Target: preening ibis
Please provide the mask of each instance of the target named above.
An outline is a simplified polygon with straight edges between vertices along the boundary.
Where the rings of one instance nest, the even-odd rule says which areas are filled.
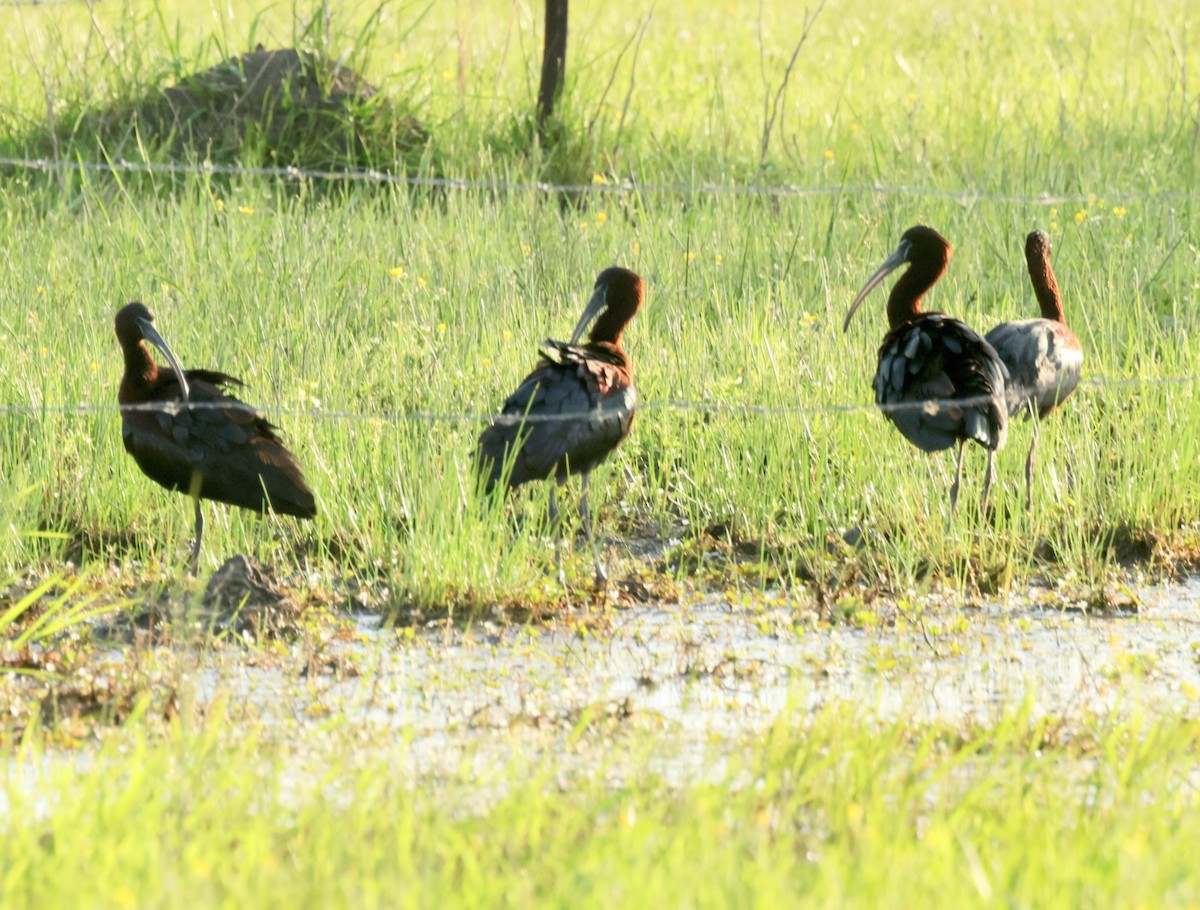
[[[628,436],[638,404],[630,358],[621,346],[622,334],[644,300],[644,282],[640,276],[626,268],[610,267],[598,275],[590,298],[568,342],[546,340],[541,347],[539,363],[503,405],[501,417],[480,434],[475,461],[489,493],[501,482],[509,489],[553,475],[549,505],[551,521],[557,523],[556,486],[564,484],[570,475],[582,475],[581,513],[585,535],[592,546],[598,583],[608,580],[592,532],[588,496],[589,474]],[[579,342],[590,325],[586,343]],[[560,578],[562,574],[560,551],[558,558]]]
[[[973,440],[989,451],[982,506],[985,515],[993,476],[995,454],[1005,443],[1008,415],[1005,400],[1006,368],[991,344],[961,321],[939,313],[924,313],[920,308],[921,297],[943,276],[951,255],[951,245],[935,230],[926,226],[914,226],[903,233],[899,245],[859,291],[844,321],[844,332],[865,297],[901,264],[909,266],[892,288],[887,307],[890,330],[881,344],[874,384],[876,401],[885,415],[913,445],[929,453],[958,445],[956,472],[950,495],[951,512],[955,509],[961,480],[964,443]]]
[[[268,510],[313,519],[317,508],[295,456],[282,444],[273,426],[252,408],[224,391],[242,382],[222,372],[198,369],[185,371],[153,324],[153,316],[145,305],[133,301],[116,314],[115,331],[124,353],[125,369],[119,389],[124,446],[147,476],[166,488],[186,492],[192,497],[195,509],[195,541],[190,563],[193,574],[197,568],[204,525],[200,499],[210,499],[262,512]],[[153,343],[168,361],[169,369],[156,363],[145,341]],[[129,408],[138,405],[163,405],[155,408]]]
[[[1031,281],[1041,309],[1041,317],[1001,323],[985,335],[1005,364],[1010,374],[1007,390],[1010,416],[1021,412],[1026,418],[1035,413],[1039,419],[1044,418],[1073,393],[1080,380],[1083,355],[1079,340],[1066,324],[1060,293],[1050,262],[1051,240],[1043,231],[1033,231],[1026,238],[1025,255]],[[1027,506],[1031,505],[1034,456],[1038,431],[1035,425],[1026,463]]]

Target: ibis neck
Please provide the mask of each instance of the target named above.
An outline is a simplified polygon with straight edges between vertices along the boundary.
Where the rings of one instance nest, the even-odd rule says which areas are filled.
[[[939,278],[946,267],[945,263],[932,263],[928,261],[913,261],[892,288],[889,298],[887,311],[890,327],[894,329],[921,316],[920,300]]]
[[[131,392],[135,390],[148,389],[154,384],[158,377],[158,368],[143,340],[134,345],[126,346],[124,350],[125,371],[121,385],[123,394],[127,389]]]
[[[608,307],[603,311],[594,324],[588,335],[589,342],[594,344],[601,343],[609,343],[619,348],[628,317],[619,312],[615,311],[613,307]]]
[[[1048,262],[1044,261],[1030,265],[1030,276],[1039,304],[1042,318],[1054,321],[1065,322],[1064,313],[1060,294],[1054,274]]]

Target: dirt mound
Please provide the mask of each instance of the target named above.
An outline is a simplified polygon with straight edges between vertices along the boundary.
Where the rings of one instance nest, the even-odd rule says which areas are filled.
[[[266,50],[260,48],[183,78],[177,84],[99,113],[95,134],[110,156],[120,157],[119,151],[140,139],[149,148],[164,151],[172,158],[319,168],[371,167],[402,172],[422,151],[429,137],[417,117],[377,93],[377,89],[353,70],[308,51],[292,49]]]

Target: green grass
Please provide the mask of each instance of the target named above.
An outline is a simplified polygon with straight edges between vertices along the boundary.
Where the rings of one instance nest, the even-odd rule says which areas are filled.
[[[738,758],[689,769],[667,781],[655,756],[675,747],[672,734],[622,733],[599,718],[583,719],[569,739],[572,745],[608,743],[602,763],[577,766],[550,747],[535,766],[525,760],[487,772],[495,760],[470,761],[422,783],[409,778],[404,746],[378,748],[335,723],[304,752],[231,724],[218,706],[201,725],[180,721],[163,740],[129,729],[82,764],[23,751],[25,771],[0,786],[8,805],[0,845],[0,895],[6,907],[328,906],[774,906],[789,904],[885,907],[925,904],[1017,907],[1194,906],[1200,891],[1193,855],[1200,811],[1193,780],[1200,732],[1193,721],[1112,717],[1068,724],[1018,708],[991,724],[958,728],[865,720],[856,706],[834,706],[810,718],[784,717]]]
[[[307,28],[308,11],[280,7],[256,16],[235,6],[198,14],[173,5],[96,7],[93,27],[80,7],[8,11],[7,81],[12,87],[0,149],[15,154],[47,114],[39,83],[62,110],[84,109],[211,64],[255,41],[327,46],[416,110],[429,127],[431,153],[447,174],[505,181],[636,177],[640,184],[796,184],[824,189],[815,195],[772,197],[695,191],[579,196],[569,203],[535,191],[435,191],[353,186],[315,194],[266,180],[12,173],[0,187],[6,220],[0,291],[9,302],[0,400],[19,409],[0,420],[0,500],[7,504],[0,563],[9,572],[63,559],[73,539],[123,541],[103,556],[176,566],[186,550],[191,518],[186,502],[148,483],[122,451],[114,397],[121,367],[110,318],[126,299],[144,299],[187,365],[221,367],[247,380],[246,396],[283,427],[317,491],[322,515],[311,527],[211,508],[205,566],[245,549],[279,562],[385,579],[397,605],[478,605],[544,590],[551,556],[541,534],[545,489],[517,497],[525,522],[479,513],[468,470],[478,421],[413,419],[409,414],[482,415],[493,411],[534,362],[537,339],[568,332],[598,271],[617,261],[647,277],[650,301],[626,337],[645,404],[630,441],[599,475],[599,527],[619,558],[625,536],[684,537],[678,571],[690,572],[706,526],[759,546],[768,581],[805,580],[831,537],[856,527],[866,535],[860,570],[885,583],[937,578],[988,588],[1044,571],[1094,584],[1114,565],[1113,534],[1159,543],[1158,555],[1193,546],[1200,482],[1195,385],[1197,354],[1197,97],[1184,76],[1199,61],[1184,36],[1197,22],[1190,5],[1095,4],[1078,12],[1020,1],[978,18],[916,1],[879,11],[869,2],[825,10],[802,52],[764,162],[762,100],[778,86],[800,22],[782,8],[678,6],[654,9],[636,65],[621,51],[646,10],[627,3],[624,15],[575,13],[562,147],[540,154],[523,139],[538,51],[531,10],[478,11],[466,20],[443,6],[340,9],[329,32]],[[986,532],[977,510],[982,452],[970,451],[961,515],[946,523],[950,457],[919,457],[869,404],[875,349],[885,330],[881,293],[843,336],[840,322],[854,292],[912,222],[935,224],[958,248],[949,272],[928,302],[981,328],[1034,311],[1020,250],[1027,229],[1049,229],[1068,316],[1084,344],[1086,377],[1129,384],[1087,386],[1043,428],[1034,512],[1020,507],[1028,425],[1014,425],[999,464],[998,514]],[[1058,203],[940,195],[961,190],[992,196],[1066,194]],[[880,194],[858,188],[873,183],[926,190]]]
[[[616,575],[662,584],[791,586],[793,601],[871,629],[880,588],[921,606],[927,586],[998,592],[1036,577],[1098,593],[1128,558],[1158,568],[1195,557],[1200,497],[1198,178],[1200,11],[1189,1],[959,6],[925,0],[832,2],[814,23],[763,153],[764,120],[802,26],[795,3],[574,4],[565,99],[548,149],[537,147],[530,124],[540,51],[539,5],[376,3],[307,7],[159,2],[0,8],[0,156],[98,157],[90,117],[255,46],[297,45],[352,64],[429,130],[417,171],[497,184],[473,190],[0,168],[0,345],[0,576],[16,580],[0,603],[0,660],[13,704],[2,706],[0,901],[5,907],[222,905],[768,905],[803,896],[816,905],[1196,906],[1195,722],[1126,714],[1067,722],[1012,705],[994,722],[950,728],[914,720],[867,721],[854,706],[786,714],[762,738],[712,743],[710,756],[674,729],[627,732],[594,717],[529,742],[481,733],[478,754],[432,775],[409,772],[407,745],[336,721],[300,741],[222,711],[224,692],[202,700],[151,628],[115,662],[94,651],[83,617],[138,601],[176,646],[195,637],[176,600],[197,600],[202,581],[180,582],[193,521],[187,499],[154,486],[123,451],[115,399],[121,366],[111,319],[126,300],[143,299],[185,364],[238,374],[303,462],[321,511],[311,524],[209,506],[202,576],[236,551],[259,555],[313,602],[339,604],[360,584],[382,611],[466,612],[558,604],[542,486],[488,512],[473,491],[471,452],[482,423],[534,364],[539,339],[569,333],[599,270],[619,262],[647,277],[649,302],[626,336],[644,406],[628,442],[597,474],[592,505]],[[913,222],[933,224],[957,247],[949,272],[927,302],[980,328],[1035,312],[1020,250],[1029,229],[1049,230],[1068,317],[1084,344],[1087,385],[1042,428],[1033,511],[1023,509],[1028,424],[1013,424],[987,521],[978,512],[983,453],[971,450],[959,515],[946,521],[951,458],[919,456],[873,408],[870,381],[885,322],[879,293],[843,335],[841,321],[857,289]],[[537,180],[639,185],[623,194],[530,191]],[[251,657],[233,635],[199,637],[202,652]],[[339,632],[311,618],[309,662]],[[568,563],[573,579],[590,580],[590,556],[582,545]],[[256,664],[291,652],[268,641],[252,653]],[[158,160],[162,151],[123,146],[109,155]],[[568,613],[582,635],[608,615]],[[664,756],[684,756],[686,771],[664,780]],[[746,186],[811,193],[740,193]],[[630,557],[627,542],[662,555]]]

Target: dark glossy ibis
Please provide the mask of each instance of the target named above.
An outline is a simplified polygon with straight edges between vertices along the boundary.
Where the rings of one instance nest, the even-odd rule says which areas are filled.
[[[296,459],[275,433],[276,428],[250,407],[224,391],[230,386],[241,386],[240,380],[221,372],[198,369],[185,371],[153,324],[153,316],[145,305],[136,302],[125,305],[115,316],[115,331],[124,353],[125,369],[118,393],[121,406],[159,405],[163,407],[122,407],[123,444],[145,474],[164,487],[190,494],[195,506],[195,541],[190,563],[192,573],[197,569],[203,531],[202,499],[210,499],[262,512],[268,509],[308,519],[316,515],[316,504]],[[169,369],[156,364],[145,341],[153,343],[168,360]]]
[[[1007,322],[993,328],[986,336],[1005,364],[1010,374],[1007,390],[1010,416],[1021,412],[1026,418],[1035,413],[1040,421],[1074,393],[1081,376],[1083,355],[1079,340],[1065,322],[1061,296],[1050,261],[1051,240],[1043,231],[1033,231],[1026,238],[1025,255],[1031,281],[1040,306],[1041,317]],[[1038,429],[1035,423],[1026,463],[1027,507],[1032,504],[1032,482]]]
[[[593,551],[598,583],[607,579],[592,532],[588,499],[589,474],[628,436],[638,404],[630,358],[620,345],[624,329],[643,304],[644,284],[640,276],[626,268],[610,267],[598,276],[590,299],[568,342],[545,340],[538,364],[503,405],[501,418],[485,429],[479,437],[475,460],[489,494],[501,482],[509,489],[554,475],[550,492],[550,517],[557,524],[556,487],[575,474],[582,475],[581,511],[584,530]],[[590,324],[586,343],[579,343]],[[561,551],[557,559],[562,578]]]
[[[923,313],[920,308],[921,298],[946,271],[952,247],[937,231],[925,226],[916,226],[905,231],[898,246],[861,289],[845,318],[844,332],[865,297],[901,264],[909,266],[892,288],[887,309],[890,328],[880,348],[874,384],[876,401],[886,416],[910,442],[925,452],[941,451],[958,443],[956,474],[950,493],[951,513],[955,507],[960,486],[965,443],[973,440],[988,450],[988,463],[982,503],[985,516],[994,470],[994,455],[1005,443],[1008,413],[1005,403],[1006,368],[991,345],[963,322],[940,313]]]

